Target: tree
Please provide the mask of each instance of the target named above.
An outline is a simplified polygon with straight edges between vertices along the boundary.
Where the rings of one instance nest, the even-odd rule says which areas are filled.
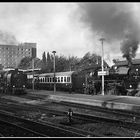
[[[32,69],[32,58],[30,57],[24,57],[20,62],[18,66],[18,68],[23,69]],[[40,59],[38,58],[34,58],[34,68],[41,68],[41,64],[42,64]]]
[[[79,61],[80,60],[76,57],[72,56],[70,57],[69,55],[68,61],[67,65],[68,63],[68,69],[72,71],[75,70],[76,70],[76,65]]]
[[[56,61],[56,70],[57,72],[64,71],[67,69],[67,60],[65,56],[62,56],[58,57],[57,54],[55,59]]]
[[[53,66],[53,60],[48,51],[47,56],[47,72],[52,72]]]
[[[49,52],[47,54],[47,62],[50,62],[51,60],[51,58]]]
[[[27,69],[32,66],[31,65],[32,58],[30,57],[24,57],[20,62],[18,66],[18,68],[23,69]]]
[[[42,59],[42,64],[41,68],[42,72],[46,72],[47,66],[47,61],[45,52],[43,52]]]
[[[78,70],[83,70],[87,68],[97,66],[101,66],[101,56],[98,55],[93,53],[92,54],[89,52],[88,52],[82,57],[84,58],[81,58],[79,62],[75,65],[77,71]],[[105,67],[109,65],[105,62],[107,61],[104,61],[104,65]]]

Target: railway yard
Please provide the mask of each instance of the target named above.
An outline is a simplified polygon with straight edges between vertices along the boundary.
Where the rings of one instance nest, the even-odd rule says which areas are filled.
[[[135,139],[140,137],[140,47],[140,33],[139,18],[140,6],[136,3],[130,5],[119,3],[115,5],[111,3],[107,4],[75,3],[67,4],[54,4],[50,3],[36,4],[25,4],[21,6],[20,4],[2,4],[0,12],[1,16],[0,45],[0,138],[91,138],[131,138]]]
[[[27,94],[18,96],[12,95],[8,95],[0,94],[0,126],[1,124],[0,133],[0,137],[140,137],[140,113],[138,110],[138,105],[136,110],[110,108],[106,106],[93,105],[89,104],[83,104],[80,102],[80,98],[75,98],[77,102],[72,101],[72,96],[80,96],[80,94],[69,94],[65,93],[66,96],[63,96],[63,100],[58,99],[54,98],[55,96],[52,91],[36,91],[32,92],[31,89]],[[90,95],[81,95],[81,101],[85,98],[89,99],[90,98],[98,98]],[[73,112],[71,121],[68,115],[69,109]],[[58,92],[55,97],[64,95],[64,93]],[[69,97],[69,102],[66,100],[64,100],[64,97]],[[113,100],[115,101],[121,98],[113,99],[113,96],[109,101]],[[107,97],[104,97],[104,100],[107,100]]]

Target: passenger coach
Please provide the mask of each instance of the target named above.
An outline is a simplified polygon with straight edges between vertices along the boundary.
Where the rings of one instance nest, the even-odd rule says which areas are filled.
[[[80,74],[74,71],[69,71],[65,72],[56,72],[55,75],[56,90],[63,91],[73,91],[81,93],[83,93],[83,86],[85,83],[85,76],[82,74]],[[44,73],[40,74],[34,74],[34,88],[37,89],[42,90],[40,89],[47,90],[53,90],[54,84],[54,73]],[[28,74],[28,88],[32,88],[33,80],[33,76],[32,74]]]
[[[42,74],[38,74],[34,75],[35,83],[35,88],[37,89],[52,90],[54,85],[54,73],[44,73]],[[68,72],[56,72],[55,75],[55,81],[57,90],[65,90],[63,91],[69,90],[70,87],[72,87],[72,76],[74,73],[74,71],[70,71]],[[31,79],[31,78],[27,80],[30,80],[31,82]],[[30,78],[31,76],[31,75],[29,76]]]

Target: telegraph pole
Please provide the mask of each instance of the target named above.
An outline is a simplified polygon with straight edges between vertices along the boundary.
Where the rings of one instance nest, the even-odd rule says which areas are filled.
[[[102,69],[102,73],[104,72],[104,52],[103,43],[105,40],[105,38],[100,38],[100,39],[102,46],[102,64],[101,62]],[[102,95],[104,95],[104,74],[102,74],[102,90]]]
[[[54,54],[54,63],[53,68],[54,66],[53,70],[54,68],[54,94],[56,91],[56,87],[55,74],[55,55],[56,51],[51,52]]]

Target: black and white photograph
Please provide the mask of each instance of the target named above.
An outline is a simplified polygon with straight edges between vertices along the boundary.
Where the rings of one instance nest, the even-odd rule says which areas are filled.
[[[136,2],[0,2],[0,138],[140,138],[140,13],[140,3]]]

